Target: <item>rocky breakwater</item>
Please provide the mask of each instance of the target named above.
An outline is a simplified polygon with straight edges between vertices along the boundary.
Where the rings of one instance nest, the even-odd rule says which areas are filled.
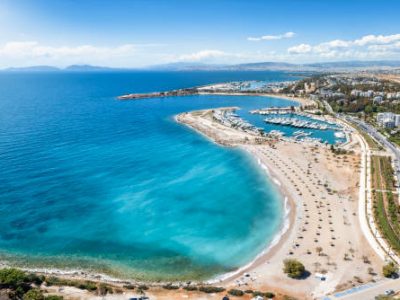
[[[194,95],[199,93],[198,89],[194,88],[189,88],[185,89],[181,89],[162,92],[142,93],[136,93],[118,96],[118,100],[137,100],[151,98],[171,97],[178,96],[183,96]]]

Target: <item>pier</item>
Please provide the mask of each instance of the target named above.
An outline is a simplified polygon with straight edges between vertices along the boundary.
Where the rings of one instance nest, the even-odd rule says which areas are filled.
[[[293,106],[288,106],[290,107],[275,107],[259,109],[250,111],[251,114],[270,115],[268,114],[288,114],[296,112],[299,109]]]
[[[242,119],[236,114],[234,113],[235,109],[230,109],[232,110],[215,110],[213,113],[213,119],[222,125],[238,129],[244,132],[255,135],[264,135],[264,131],[262,128],[258,128]]]
[[[289,117],[273,117],[271,118],[266,118],[264,121],[267,123],[281,125],[294,127],[298,128],[317,129],[321,130],[334,129],[327,125],[316,122],[301,120],[295,118]]]

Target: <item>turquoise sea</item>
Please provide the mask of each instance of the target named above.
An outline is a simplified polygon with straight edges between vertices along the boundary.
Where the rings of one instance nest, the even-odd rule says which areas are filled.
[[[282,224],[282,200],[277,189],[248,155],[238,150],[218,146],[186,127],[175,122],[173,116],[181,112],[211,107],[240,106],[245,114],[249,109],[280,105],[285,106],[294,104],[288,101],[272,98],[245,96],[194,96],[121,102],[116,100],[116,96],[127,93],[167,90],[211,83],[239,80],[256,80],[277,81],[295,79],[288,74],[273,72],[129,72],[61,73],[0,73],[0,259],[19,265],[73,269],[85,269],[121,277],[148,279],[206,279],[235,269],[249,262],[268,245]]]

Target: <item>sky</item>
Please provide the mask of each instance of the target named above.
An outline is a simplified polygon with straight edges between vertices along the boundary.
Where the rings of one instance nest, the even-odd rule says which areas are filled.
[[[197,63],[230,64],[267,61],[299,63],[358,60],[400,60],[400,0],[394,0],[259,0],[69,0],[0,0],[0,68],[45,65],[63,67],[73,64],[87,64],[131,68],[178,62]]]

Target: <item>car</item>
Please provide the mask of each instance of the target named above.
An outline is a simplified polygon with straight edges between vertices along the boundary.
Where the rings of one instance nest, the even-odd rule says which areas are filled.
[[[388,290],[387,290],[383,293],[387,296],[389,296],[395,294],[394,290],[390,289]]]

